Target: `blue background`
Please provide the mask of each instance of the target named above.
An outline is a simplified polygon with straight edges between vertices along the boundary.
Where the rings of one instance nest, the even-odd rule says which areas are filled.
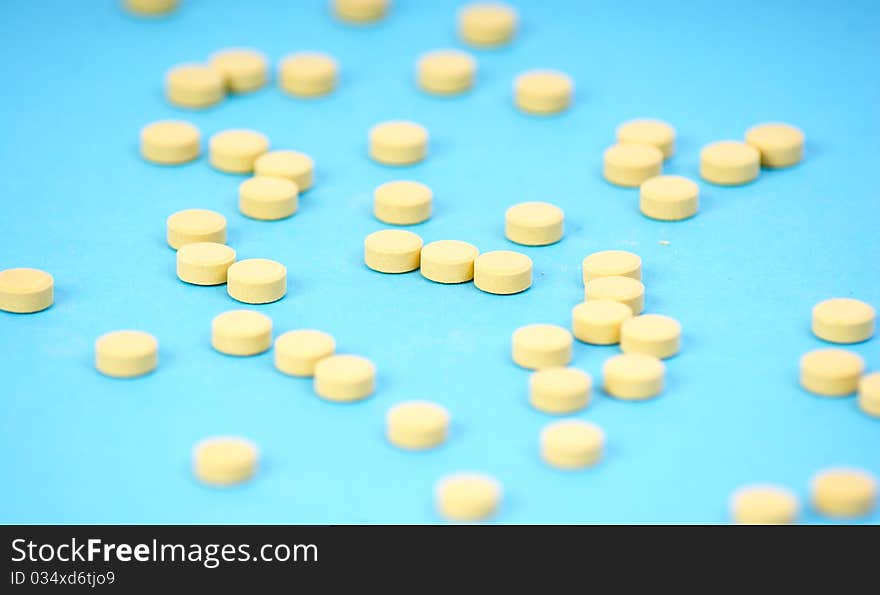
[[[388,19],[368,29],[345,26],[330,19],[325,2],[184,0],[182,10],[166,19],[145,22],[125,15],[114,2],[2,2],[2,37],[0,267],[30,266],[50,271],[56,278],[56,305],[39,315],[0,314],[0,446],[3,474],[0,522],[172,522],[287,523],[436,522],[432,486],[444,474],[470,469],[495,474],[506,490],[499,522],[725,522],[730,492],[744,483],[773,482],[790,487],[805,500],[804,522],[823,522],[806,504],[809,477],[826,466],[846,464],[880,473],[880,422],[859,412],[855,400],[812,397],[797,386],[798,358],[821,344],[809,331],[810,307],[829,296],[853,296],[880,307],[880,199],[877,188],[880,88],[877,77],[879,3],[851,1],[519,2],[522,30],[513,45],[496,51],[475,51],[481,72],[474,91],[451,100],[425,96],[413,85],[414,62],[423,51],[457,45],[454,15],[460,2],[397,0]],[[582,299],[581,259],[596,249],[633,250],[643,256],[647,311],[676,316],[685,328],[683,352],[668,362],[668,386],[660,398],[641,404],[616,401],[596,390],[589,408],[575,416],[601,424],[608,437],[607,458],[598,468],[572,474],[552,470],[538,459],[537,434],[552,418],[529,408],[526,372],[510,362],[509,335],[520,325],[541,322],[569,325],[570,309]],[[274,370],[271,353],[239,360],[211,351],[210,318],[238,305],[220,287],[190,287],[175,277],[175,253],[164,244],[164,219],[175,210],[198,207],[219,210],[229,219],[229,242],[241,257],[276,258],[289,269],[289,292],[282,301],[258,308],[272,317],[277,332],[308,326],[335,335],[340,352],[367,355],[379,367],[377,394],[355,405],[330,404],[314,396],[309,380],[285,377]],[[740,137],[754,123],[779,119],[802,127],[808,138],[806,161],[793,169],[768,172],[746,187],[721,188],[701,183],[701,213],[685,223],[654,222],[638,214],[637,191],[611,187],[601,178],[601,155],[619,122],[635,117],[659,117],[675,125],[680,140],[664,171],[697,178],[699,148],[711,141]],[[442,287],[414,274],[381,275],[361,264],[363,236],[384,226],[371,217],[372,190],[399,177],[423,181],[435,191],[435,215],[414,229],[427,241],[462,238],[485,250],[520,249],[534,260],[534,287],[507,298],[481,293],[471,284]],[[268,133],[274,147],[305,151],[317,161],[316,183],[292,219],[271,223],[247,220],[235,208],[239,178],[211,170],[205,158],[177,168],[149,165],[137,155],[140,127],[161,118],[187,118],[207,136],[229,127],[248,127]],[[275,84],[198,113],[175,109],[163,99],[162,80],[167,68],[230,46],[252,46],[276,61],[289,52],[311,49],[332,53],[342,64],[339,89],[322,100],[300,100],[283,95]],[[200,486],[190,474],[190,449],[202,437],[228,433],[250,437],[262,448],[262,469],[252,482],[229,490]],[[383,440],[384,413],[392,404],[426,398],[450,408],[454,420],[449,443],[430,453],[400,453]],[[161,362],[157,372],[132,382],[105,378],[92,368],[94,338],[121,327],[147,330],[160,340]],[[537,67],[562,69],[577,81],[576,102],[563,116],[527,117],[512,108],[511,83],[518,72]],[[366,157],[367,130],[386,119],[415,119],[431,132],[430,158],[415,167],[392,170]],[[503,210],[527,199],[551,201],[566,211],[566,237],[550,248],[517,248],[503,237]],[[573,364],[590,372],[599,385],[602,362],[618,349],[576,344]],[[880,338],[850,347],[880,369]]]

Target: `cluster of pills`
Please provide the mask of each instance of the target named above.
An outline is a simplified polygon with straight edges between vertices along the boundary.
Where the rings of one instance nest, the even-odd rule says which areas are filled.
[[[823,470],[815,474],[810,482],[810,499],[812,506],[818,513],[828,517],[840,519],[852,519],[864,516],[872,511],[876,503],[878,486],[876,478],[868,472],[860,469],[842,467]],[[733,522],[741,524],[790,524],[796,522],[801,507],[798,498],[794,492],[784,487],[766,484],[744,486],[733,493],[730,502],[730,511]]]
[[[645,400],[662,393],[666,369],[663,361],[680,352],[682,328],[677,319],[645,311],[641,257],[629,251],[609,250],[589,254],[581,263],[585,299],[571,310],[571,328],[537,323],[519,328],[511,336],[512,362],[529,371],[528,398],[534,409],[560,416],[582,411],[590,402],[593,380],[587,372],[570,366],[574,340],[593,345],[619,345],[621,352],[603,363],[602,389],[621,400]],[[219,353],[243,358],[273,350],[274,366],[283,375],[312,378],[314,394],[333,402],[355,402],[371,396],[376,388],[376,365],[362,356],[336,353],[336,339],[323,331],[308,329],[289,330],[273,340],[273,320],[257,310],[224,311],[211,321],[211,346]],[[483,292],[504,295],[523,292],[532,285],[532,261],[526,254],[509,250],[483,252],[467,241],[443,239],[426,243],[412,231],[390,228],[369,234],[364,240],[364,263],[372,270],[393,275],[418,270],[428,280],[445,285],[471,282]],[[239,259],[227,242],[227,221],[221,213],[203,209],[186,209],[170,215],[166,222],[167,244],[176,251],[178,278],[199,287],[226,284],[230,299],[257,306],[281,300],[287,292],[287,268],[268,258]],[[279,220],[296,214],[299,196],[314,185],[314,163],[308,155],[293,150],[273,150],[266,135],[252,130],[224,130],[209,138],[209,163],[218,171],[251,176],[238,186],[239,212],[255,220]],[[663,162],[675,154],[676,130],[664,121],[640,119],[623,123],[616,131],[616,143],[604,152],[604,178],[614,185],[640,188],[640,212],[652,219],[672,221],[690,218],[698,212],[699,188],[692,179],[662,174]],[[249,49],[227,49],[211,55],[205,64],[183,64],[170,69],[165,78],[165,97],[175,106],[199,109],[216,104],[229,93],[251,93],[268,84],[270,63],[262,53]],[[723,141],[708,145],[700,152],[700,177],[716,185],[739,185],[755,180],[762,168],[791,167],[803,158],[804,134],[787,124],[762,124],[747,130],[744,141]],[[864,375],[865,364],[859,355],[837,348],[808,352],[801,360],[801,385],[808,391],[828,397],[858,393],[861,409],[880,417],[880,373]],[[606,435],[598,425],[570,418],[545,425],[536,442],[541,459],[554,468],[572,470],[596,465],[602,458]],[[424,401],[407,401],[390,407],[384,421],[388,442],[401,450],[433,449],[447,441],[452,416],[442,405]],[[206,484],[227,485],[246,481],[256,473],[260,451],[249,439],[220,435],[197,443],[192,456],[195,477]],[[876,500],[877,481],[865,471],[844,468],[821,471],[811,482],[813,507],[828,516],[849,518],[868,513]],[[502,498],[501,483],[486,474],[458,473],[439,480],[434,497],[441,516],[456,521],[479,521],[494,515]],[[135,330],[117,330],[98,337],[94,349],[94,367],[107,377],[130,378],[148,374],[159,366],[159,343],[151,334]],[[875,310],[866,303],[837,297],[818,304],[813,311],[813,333],[822,340],[842,344],[866,341],[874,334]],[[427,94],[448,95],[465,92],[475,84],[478,63],[469,53],[457,50],[436,50],[419,56],[415,69],[417,86]],[[420,224],[432,216],[433,191],[423,183],[397,179],[374,189],[373,214],[377,220],[394,227]],[[429,132],[416,122],[389,121],[375,125],[368,133],[369,156],[380,165],[399,166],[420,162],[428,156]],[[166,120],[144,126],[140,136],[141,156],[152,164],[173,165],[194,161],[201,156],[201,132],[186,121]],[[504,235],[510,242],[529,247],[549,246],[564,238],[563,209],[546,202],[525,202],[511,206],[504,214]],[[337,85],[339,65],[327,54],[307,52],[284,56],[277,68],[278,85],[289,95],[306,98],[330,94]],[[565,111],[573,101],[574,83],[564,72],[537,70],[520,74],[513,83],[514,105],[524,113],[545,115]],[[730,498],[733,521],[745,523],[791,523],[797,518],[798,500],[787,488],[759,485],[742,487]],[[517,34],[518,13],[504,4],[473,4],[458,14],[458,34],[465,43],[478,48],[505,45]],[[54,279],[42,270],[18,268],[0,271],[0,311],[36,313],[53,305]],[[370,23],[386,16],[389,0],[331,0],[332,14],[349,24]],[[175,10],[178,0],[124,0],[124,6],[135,15],[156,16]]]
[[[699,207],[699,186],[692,180],[682,176],[662,174],[663,163],[675,154],[676,130],[666,122],[650,119],[636,119],[621,124],[616,131],[617,143],[605,150],[604,157],[604,178],[616,186],[639,188],[639,205],[641,213],[652,220],[675,221],[689,218],[697,214]],[[771,168],[791,167],[802,160],[804,149],[804,134],[797,127],[781,123],[767,123],[754,126],[745,132],[745,141],[718,141],[705,146],[700,153],[700,175],[703,180],[716,185],[731,186],[746,184],[757,178],[762,167]]]
[[[858,393],[858,404],[862,411],[871,416],[880,417],[880,372],[865,374],[866,363],[859,354],[840,348],[834,347],[814,350],[803,355],[800,361],[800,381],[803,388],[812,393],[826,397],[842,397]],[[862,301],[850,298],[831,298],[815,305],[812,311],[812,332],[818,339],[835,344],[852,344],[867,341],[873,336],[876,324],[876,310],[870,305]]]

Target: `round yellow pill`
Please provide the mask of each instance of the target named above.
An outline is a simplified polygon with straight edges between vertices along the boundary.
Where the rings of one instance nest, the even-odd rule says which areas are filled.
[[[369,133],[369,151],[372,159],[382,164],[398,166],[414,164],[423,160],[427,156],[429,134],[427,130],[419,124],[405,121],[389,121],[374,126]]]
[[[525,202],[510,207],[505,214],[505,236],[511,241],[522,245],[535,246],[540,246],[552,244],[561,240],[563,236],[564,213],[560,208],[552,204],[544,202]]]
[[[855,518],[867,515],[873,510],[877,496],[877,481],[873,475],[864,470],[852,468],[836,468],[822,471],[815,475],[811,482],[811,497],[813,505],[818,512],[829,517],[842,518]]]
[[[261,220],[277,220],[286,218],[294,214],[298,207],[298,189],[296,184],[288,179],[265,176],[255,176],[241,183],[239,187],[239,209],[241,213],[251,218]]]
[[[276,339],[274,349],[274,361],[276,369],[286,374],[294,376],[307,377],[313,376],[317,362],[332,355],[335,351],[336,343],[332,336],[322,331],[306,329],[285,332]]]
[[[173,11],[177,8],[178,0],[124,0],[123,5],[130,12],[140,16],[161,16]]]
[[[629,187],[638,187],[647,180],[662,173],[663,155],[660,149],[650,145],[630,143],[619,143],[608,148],[604,153],[604,176],[607,181],[618,186]]]
[[[617,250],[607,250],[593,253],[584,258],[582,265],[584,283],[600,277],[615,276],[624,276],[637,280],[641,280],[641,269],[642,261],[640,257],[632,252]]]
[[[186,163],[196,159],[200,153],[200,131],[193,125],[185,121],[166,120],[152,123],[143,128],[140,135],[140,144],[141,154],[145,160],[158,164],[169,165]]]
[[[199,109],[214,105],[222,100],[224,96],[224,81],[222,75],[213,67],[200,64],[184,64],[172,68],[165,76],[165,89],[166,97],[170,103],[180,107]]]
[[[572,357],[572,347],[573,341],[571,333],[563,327],[547,324],[533,324],[518,328],[512,335],[512,354],[514,362],[522,367],[533,369],[540,369],[552,367],[564,366],[569,363]]]
[[[255,474],[258,464],[259,452],[255,444],[243,438],[230,436],[219,436],[205,439],[196,444],[193,450],[193,470],[197,479],[206,484],[217,486],[224,486],[237,484],[248,480]]]
[[[332,10],[336,17],[344,21],[357,24],[370,23],[382,19],[388,10],[389,0],[332,0]]]
[[[616,137],[619,144],[640,144],[653,146],[660,150],[665,160],[674,155],[675,129],[667,123],[659,120],[649,119],[634,119],[621,124],[616,131]]]
[[[262,304],[274,302],[284,297],[287,287],[287,271],[285,266],[273,260],[257,258],[238,261],[231,265],[227,272],[227,292],[229,296],[240,302],[251,304]]]
[[[755,180],[760,172],[760,155],[757,149],[746,143],[737,141],[720,141],[705,146],[700,152],[700,175],[704,180],[717,185],[741,185]]]
[[[313,185],[314,169],[314,162],[309,156],[301,152],[286,150],[278,150],[265,153],[259,156],[254,163],[254,175],[259,176],[268,176],[288,179],[296,184],[300,193],[307,191]]]
[[[197,242],[182,245],[177,253],[177,275],[179,279],[187,283],[204,286],[220,285],[227,282],[227,270],[235,262],[236,254],[235,250],[224,244],[209,242]]]
[[[865,369],[865,363],[862,357],[857,354],[842,349],[830,348],[816,350],[809,352],[802,357],[800,362],[801,382],[802,387],[812,393],[824,396],[834,397],[850,395],[857,390],[858,382]]]
[[[435,403],[419,401],[412,401],[399,404],[391,408],[386,415],[386,436],[390,443],[399,448],[410,450],[423,450],[433,448],[440,445],[446,440],[451,416],[445,408]]]
[[[818,337],[826,341],[845,344],[866,341],[873,335],[876,321],[876,310],[868,304],[859,300],[848,298],[832,298],[819,303],[812,309],[812,331]]]
[[[745,137],[746,142],[759,151],[761,163],[764,167],[773,168],[782,168],[791,166],[800,162],[803,158],[805,137],[803,132],[796,127],[782,123],[767,123],[754,126],[747,130]]]
[[[212,347],[218,352],[235,356],[251,356],[265,352],[271,347],[272,325],[271,319],[263,313],[247,310],[230,310],[216,316],[212,321],[212,332],[211,339]]]
[[[858,387],[858,404],[861,410],[867,414],[876,417],[880,417],[880,372],[875,372],[864,376],[859,380]]]
[[[599,462],[602,456],[605,439],[604,433],[598,425],[578,420],[566,420],[548,424],[540,433],[540,451],[542,459],[548,464],[554,467],[565,470],[573,470],[592,466]]]
[[[532,282],[532,261],[527,255],[512,251],[501,250],[488,252],[478,255],[474,262],[474,284],[480,290],[489,293],[503,295],[515,294],[524,291],[530,287]]]
[[[543,115],[555,114],[566,110],[570,105],[574,89],[574,83],[569,76],[561,72],[550,70],[534,70],[519,75],[514,81],[514,92],[515,104],[521,111],[532,114]]]
[[[640,187],[640,211],[647,217],[658,220],[671,221],[683,220],[693,216],[698,212],[699,189],[696,183],[682,176],[670,175],[662,175],[647,179]]]
[[[476,62],[470,54],[457,50],[438,50],[422,55],[418,60],[416,70],[418,86],[425,92],[438,95],[451,95],[461,93],[472,87],[476,71]]]
[[[678,353],[680,348],[681,330],[681,324],[671,317],[654,314],[645,314],[628,319],[622,323],[620,331],[620,348],[625,353],[642,353],[662,359],[668,358]]]
[[[501,501],[502,493],[501,486],[498,481],[488,475],[472,473],[461,473],[448,476],[439,481],[435,489],[437,510],[442,517],[449,521],[462,522],[474,522],[488,519],[496,513]]]
[[[209,141],[210,162],[214,168],[229,173],[249,173],[253,171],[255,162],[259,157],[269,150],[269,141],[266,136],[256,131],[240,129],[238,130],[227,130],[214,134]]]
[[[314,390],[321,397],[329,401],[344,402],[358,401],[370,396],[375,391],[375,382],[376,370],[374,364],[369,360],[363,357],[352,355],[333,355],[322,359],[317,362],[314,369]]]
[[[370,268],[376,271],[386,273],[404,273],[418,269],[420,265],[420,254],[423,243],[421,237],[414,233],[402,230],[381,230],[368,235],[364,242],[364,262]]]
[[[479,254],[477,247],[469,243],[456,240],[438,240],[422,247],[420,261],[420,272],[425,278],[438,283],[449,284],[462,283],[472,280],[474,276],[474,262]]]
[[[603,368],[603,379],[605,392],[615,397],[626,400],[643,400],[656,396],[662,391],[665,373],[665,367],[661,360],[653,356],[642,354],[631,353],[614,356],[605,361]]]
[[[107,376],[121,378],[131,378],[145,375],[155,370],[158,364],[158,342],[153,336],[145,332],[132,330],[121,330],[108,333],[98,338],[95,344],[95,365],[97,370]]]
[[[566,414],[573,413],[582,409],[589,403],[592,379],[589,374],[579,369],[566,367],[552,367],[541,369],[532,373],[529,379],[529,397],[531,405],[537,409],[546,413],[557,414]]]
[[[225,217],[219,213],[203,209],[187,209],[175,213],[169,216],[166,222],[166,236],[167,242],[172,248],[177,249],[186,244],[201,242],[208,242],[225,244],[227,227]]]
[[[480,47],[488,47],[501,45],[510,41],[515,34],[518,20],[517,12],[511,6],[500,3],[476,3],[465,6],[458,14],[458,28],[461,39],[468,44]]]
[[[267,58],[260,52],[252,49],[242,48],[233,48],[216,52],[211,56],[210,63],[223,77],[226,89],[234,93],[245,93],[254,91],[262,87],[266,84],[268,73]]]
[[[378,186],[374,192],[374,217],[386,223],[396,225],[411,225],[423,222],[430,218],[432,209],[432,199],[433,193],[429,187],[421,183],[410,181],[392,181]]]
[[[630,307],[620,302],[608,299],[594,299],[577,304],[572,311],[572,330],[575,337],[582,342],[597,345],[610,345],[619,343],[621,336],[621,328],[624,322],[632,318],[633,314]]]
[[[731,498],[730,507],[733,522],[739,524],[762,525],[770,525],[791,524],[795,522],[799,512],[799,505],[797,497],[788,489],[771,485],[750,485],[736,490]]]
[[[634,315],[640,314],[644,307],[644,286],[641,282],[630,277],[620,276],[607,276],[593,279],[585,283],[585,300],[607,299],[619,302],[629,307]]]
[[[327,95],[336,88],[338,74],[338,64],[331,56],[316,52],[302,52],[286,56],[281,62],[279,69],[279,82],[282,90],[291,95],[302,98],[311,98]]]
[[[27,268],[14,268],[0,271],[0,310],[13,313],[35,313],[49,308],[54,303],[54,280],[51,274],[37,269]]]

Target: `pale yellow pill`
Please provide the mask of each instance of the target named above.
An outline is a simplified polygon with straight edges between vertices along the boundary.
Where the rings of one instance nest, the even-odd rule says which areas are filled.
[[[405,121],[389,121],[374,126],[369,133],[369,152],[372,159],[382,164],[398,166],[414,164],[423,160],[427,155],[429,135],[427,130],[419,124]]]
[[[561,240],[563,236],[564,212],[558,207],[552,204],[544,202],[525,202],[510,207],[505,214],[505,235],[509,240],[522,245],[535,246],[540,246],[552,244]]]
[[[647,179],[640,187],[640,211],[647,217],[658,220],[671,221],[683,220],[693,216],[698,212],[699,188],[696,183],[685,177],[673,175],[662,175]]]
[[[800,359],[800,380],[803,388],[815,394],[832,397],[846,396],[856,392],[859,380],[865,369],[865,362],[860,355],[842,349],[831,348],[815,350],[807,353]]]
[[[551,367],[542,369],[532,373],[529,379],[529,397],[531,405],[537,409],[546,413],[557,414],[566,414],[573,413],[582,409],[589,403],[592,379],[589,374],[576,368],[560,367]]]
[[[386,415],[386,436],[390,443],[399,448],[410,450],[424,450],[439,446],[446,440],[451,417],[445,408],[435,403],[420,401],[412,401],[399,404],[391,408]]]
[[[352,355],[333,355],[322,359],[317,362],[314,369],[314,391],[321,397],[327,400],[339,402],[351,402],[361,400],[368,397],[374,392],[376,371],[374,364],[369,360],[363,357]]]
[[[141,130],[140,139],[141,154],[145,160],[155,163],[166,165],[186,163],[197,158],[200,153],[200,132],[195,126],[187,122],[172,120],[156,121],[146,126]]]
[[[524,291],[532,285],[532,261],[527,255],[512,251],[501,250],[488,252],[478,255],[474,262],[474,284],[480,290],[489,293],[503,295],[515,294]]]
[[[773,168],[782,168],[791,166],[800,162],[803,158],[805,137],[803,132],[796,127],[782,123],[766,123],[754,126],[747,130],[745,137],[746,142],[758,150],[760,154],[761,163],[764,167]]]
[[[316,52],[303,52],[289,55],[282,59],[279,69],[279,83],[283,91],[291,95],[302,98],[310,98],[323,96],[332,92],[336,88],[338,73],[338,65],[335,59],[328,55]]]
[[[629,307],[634,315],[640,314],[644,307],[644,286],[641,282],[630,277],[620,276],[607,276],[593,279],[585,283],[585,300],[607,299],[619,302]]]
[[[423,222],[430,218],[432,209],[432,201],[433,193],[429,187],[418,182],[401,180],[385,183],[375,188],[373,211],[376,218],[386,223],[396,225],[411,225]]]
[[[572,347],[573,341],[571,333],[565,328],[549,324],[533,324],[518,328],[512,335],[512,356],[515,363],[522,367],[533,369],[540,369],[552,367],[564,366],[569,363],[572,357]]]
[[[799,511],[799,504],[796,495],[788,489],[772,485],[749,485],[736,490],[732,496],[730,504],[731,517],[734,523],[756,525],[772,525],[791,524],[796,521]]]
[[[873,335],[876,321],[876,310],[868,304],[859,300],[848,298],[832,298],[819,303],[812,309],[812,331],[818,337],[826,341],[845,344],[866,341]]]
[[[423,243],[421,237],[414,233],[402,230],[382,230],[368,235],[364,242],[364,262],[370,268],[376,271],[386,273],[404,273],[418,269],[420,265],[420,254]]]
[[[811,482],[811,497],[813,505],[818,512],[829,517],[842,518],[855,518],[867,515],[873,510],[877,496],[877,480],[872,474],[864,470],[853,468],[836,468],[822,471],[815,475]]]
[[[629,187],[638,187],[647,180],[662,173],[663,155],[660,149],[650,145],[630,143],[619,143],[608,148],[604,153],[604,176],[607,181],[618,186]]]
[[[653,356],[642,354],[621,354],[610,358],[603,364],[603,380],[605,392],[615,397],[626,400],[643,400],[656,396],[662,391],[665,373],[665,366],[661,360]]]
[[[862,411],[871,416],[880,417],[880,371],[865,375],[858,382],[858,405]]]
[[[755,180],[760,172],[760,155],[757,149],[747,143],[736,141],[720,141],[705,146],[700,152],[700,175],[704,180],[717,185],[741,185]]]
[[[327,333],[321,331],[308,329],[301,329],[284,333],[276,339],[274,347],[274,361],[276,369],[286,374],[294,376],[307,377],[313,376],[317,362],[334,354],[336,344],[334,338]]]
[[[272,327],[272,320],[264,314],[248,310],[231,310],[217,315],[212,321],[212,332],[211,339],[212,347],[217,351],[228,355],[239,356],[251,356],[265,352],[271,347]]]
[[[610,345],[619,343],[621,336],[621,328],[624,322],[631,318],[633,314],[630,307],[620,302],[608,299],[594,299],[577,304],[572,311],[572,330],[575,337],[584,343],[599,345]]]
[[[274,302],[284,297],[287,289],[287,271],[285,266],[273,260],[257,258],[238,261],[231,265],[227,272],[227,292],[229,296],[240,302],[251,304],[262,304]]]
[[[253,171],[255,162],[258,158],[269,150],[269,140],[264,134],[255,131],[240,129],[233,129],[220,132],[213,135],[209,141],[210,164],[217,169],[229,173],[249,173]]]
[[[216,104],[224,98],[224,80],[220,72],[211,66],[199,64],[183,64],[172,68],[165,76],[165,94],[169,102],[180,107],[199,109],[208,107]]]
[[[653,146],[660,150],[666,160],[674,154],[676,132],[674,128],[666,122],[653,119],[634,119],[621,124],[616,131],[616,137],[619,144],[641,144]]]
[[[332,0],[331,4],[334,15],[338,18],[344,21],[355,24],[370,23],[382,19],[387,12],[391,0]]]
[[[474,522],[488,519],[496,513],[502,499],[502,489],[500,483],[490,476],[476,473],[459,473],[445,477],[439,481],[435,489],[436,506],[439,513],[446,520],[458,522]]]
[[[294,214],[298,207],[298,189],[296,184],[288,179],[266,176],[256,176],[242,182],[239,187],[239,209],[241,213],[251,218],[261,220],[277,220],[286,218]]]
[[[265,55],[256,50],[244,48],[231,48],[214,53],[210,60],[211,65],[220,72],[224,79],[225,87],[232,93],[245,93],[254,91],[262,87],[266,84],[268,73],[268,64]]]
[[[140,16],[161,16],[173,11],[178,7],[178,0],[124,0],[123,5],[130,12]]]
[[[295,183],[300,193],[307,191],[313,185],[314,171],[314,163],[310,156],[300,152],[287,150],[278,150],[265,153],[257,158],[254,164],[254,174],[258,176],[265,176],[285,178]]]
[[[654,314],[645,314],[628,319],[622,324],[620,334],[620,348],[625,353],[640,353],[650,355],[662,359],[671,357],[679,352],[682,329],[679,322],[671,317]]]
[[[457,50],[438,50],[421,55],[417,63],[416,72],[418,85],[425,92],[440,95],[451,95],[461,93],[471,88],[473,84],[476,71],[476,62],[470,54]]]
[[[474,276],[474,262],[479,254],[477,247],[469,243],[456,240],[438,240],[422,247],[420,262],[420,272],[425,278],[438,283],[448,284],[463,283],[472,280]]]
[[[158,364],[158,342],[153,336],[145,332],[132,330],[121,330],[108,333],[98,338],[95,344],[95,365],[97,370],[107,376],[122,378],[131,378],[145,375],[155,370]]]
[[[190,284],[206,286],[219,285],[227,282],[227,270],[235,262],[236,254],[235,250],[224,244],[209,242],[197,242],[182,245],[177,253],[177,275],[180,280]]]
[[[254,443],[243,438],[231,436],[219,436],[205,439],[196,444],[193,450],[193,471],[197,479],[206,484],[217,486],[224,486],[237,484],[249,480],[256,472],[258,464],[259,454],[258,449]]]
[[[567,109],[571,103],[574,90],[574,83],[569,76],[561,72],[550,70],[534,70],[519,75],[514,81],[514,96],[515,104],[521,111],[532,114],[545,115],[558,113]]]
[[[605,440],[604,432],[595,424],[578,420],[566,420],[548,424],[540,433],[540,451],[542,459],[548,464],[554,467],[565,470],[573,470],[592,466],[599,462],[602,456]]]
[[[225,217],[218,212],[202,209],[187,209],[175,213],[169,216],[166,222],[166,236],[167,242],[172,248],[177,249],[186,244],[200,242],[208,242],[225,244],[226,240],[227,226]]]
[[[584,258],[582,265],[584,283],[600,277],[615,276],[624,276],[640,281],[642,277],[641,271],[642,261],[639,256],[631,252],[619,250],[606,250],[593,253]]]
[[[515,36],[518,20],[518,15],[514,8],[506,4],[488,2],[470,4],[461,9],[458,15],[458,27],[459,35],[464,42],[473,46],[484,47],[498,46],[508,42]]]
[[[49,308],[54,303],[54,280],[51,274],[37,269],[27,268],[13,268],[0,271],[0,310],[13,313],[35,313]]]

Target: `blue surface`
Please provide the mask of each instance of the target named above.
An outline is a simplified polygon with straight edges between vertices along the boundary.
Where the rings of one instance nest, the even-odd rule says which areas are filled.
[[[506,495],[499,522],[725,522],[729,493],[746,482],[774,482],[790,487],[806,500],[809,476],[826,465],[856,465],[880,475],[880,421],[860,413],[853,398],[823,400],[797,386],[797,359],[822,344],[809,331],[810,308],[830,296],[854,296],[880,307],[880,200],[877,189],[879,4],[873,1],[829,2],[517,2],[524,23],[516,43],[498,51],[478,51],[480,82],[467,96],[443,100],[418,93],[411,77],[416,57],[425,50],[459,45],[454,34],[454,2],[397,0],[390,18],[373,28],[348,28],[329,19],[325,2],[190,0],[169,19],[144,22],[125,16],[114,2],[33,1],[3,3],[0,181],[0,268],[31,266],[50,271],[56,278],[56,305],[35,316],[0,313],[0,442],[4,483],[0,498],[0,522],[174,522],[285,523],[436,522],[431,491],[438,477],[460,470],[487,471],[502,480]],[[524,323],[569,324],[570,310],[582,297],[580,261],[588,252],[617,248],[634,250],[644,259],[648,311],[676,316],[686,329],[682,354],[668,362],[668,387],[659,399],[640,404],[616,401],[597,391],[581,418],[601,424],[609,439],[606,462],[587,472],[563,474],[538,460],[537,432],[552,419],[527,405],[527,374],[509,360],[509,334]],[[314,396],[309,382],[275,372],[270,354],[236,360],[209,348],[210,319],[237,305],[221,287],[191,287],[176,280],[174,253],[164,243],[164,219],[173,211],[195,207],[217,209],[229,220],[229,241],[241,257],[273,257],[289,268],[289,294],[280,302],[258,308],[273,318],[277,332],[309,326],[333,333],[342,352],[366,355],[378,365],[378,390],[373,398],[355,405],[328,404]],[[664,118],[678,128],[678,152],[664,171],[696,178],[699,148],[710,141],[739,137],[753,123],[778,119],[801,126],[808,136],[807,160],[793,169],[767,172],[745,188],[702,186],[702,212],[685,223],[660,223],[639,216],[636,191],[611,187],[600,176],[601,154],[621,121],[644,116]],[[398,177],[422,181],[435,190],[435,216],[413,229],[427,241],[449,238],[469,240],[484,250],[521,249],[535,261],[533,288],[507,298],[480,293],[473,285],[437,286],[415,273],[396,276],[374,273],[361,264],[363,237],[384,226],[371,217],[372,189]],[[248,220],[236,211],[237,177],[214,172],[204,158],[179,168],[148,165],[137,156],[138,132],[143,125],[162,118],[184,118],[198,125],[205,136],[234,126],[267,132],[274,147],[306,151],[317,161],[317,180],[293,218],[273,224]],[[317,49],[334,54],[343,66],[340,88],[325,100],[296,100],[272,86],[201,112],[179,111],[163,101],[162,78],[167,68],[229,46],[255,46],[275,61],[292,50]],[[259,443],[264,465],[255,481],[229,490],[206,489],[190,477],[189,449],[205,435],[242,434]],[[431,453],[397,452],[382,439],[387,407],[413,398],[434,400],[451,409],[454,422],[450,442]],[[150,376],[128,382],[101,377],[92,367],[92,343],[102,332],[138,327],[159,337],[161,366]],[[564,116],[525,117],[511,106],[512,77],[534,66],[562,69],[577,81],[577,101]],[[365,156],[368,127],[386,119],[414,119],[431,130],[431,156],[418,166],[396,170],[379,166]],[[503,237],[503,210],[525,200],[547,200],[565,208],[565,240],[547,248],[516,248]],[[600,380],[601,363],[618,349],[576,344],[574,362]],[[880,337],[851,347],[880,369]],[[808,509],[801,520],[823,522]]]

